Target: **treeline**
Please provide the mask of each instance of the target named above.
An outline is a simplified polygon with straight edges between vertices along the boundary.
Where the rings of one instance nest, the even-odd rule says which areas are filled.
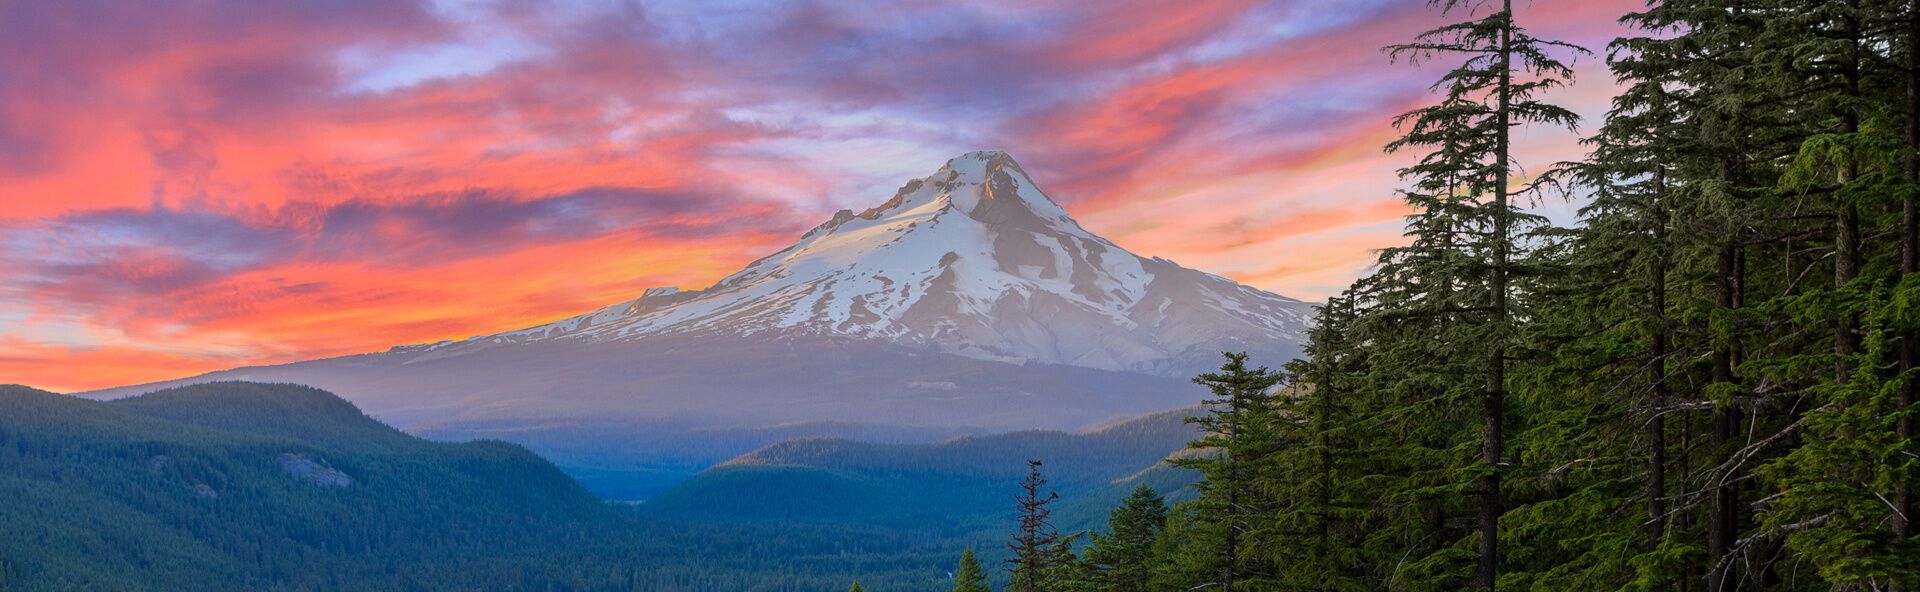
[[[1171,511],[1145,588],[1096,585],[1101,590],[1774,590],[1920,590],[1920,549],[1912,529],[1917,470],[1913,407],[1920,334],[1920,2],[1869,0],[1679,0],[1656,2],[1621,19],[1635,31],[1602,50],[1620,91],[1605,119],[1588,130],[1586,160],[1523,168],[1511,144],[1517,127],[1575,125],[1575,114],[1546,101],[1586,50],[1530,36],[1507,2],[1437,1],[1436,8],[1465,19],[1388,50],[1397,60],[1455,65],[1435,82],[1436,102],[1396,120],[1404,135],[1388,147],[1419,157],[1405,171],[1409,245],[1384,251],[1374,271],[1324,306],[1305,359],[1272,373],[1236,357],[1209,381],[1222,396],[1208,417],[1200,499]],[[1565,192],[1584,205],[1579,223],[1559,228],[1525,208]],[[1080,584],[1058,579],[1018,590],[1069,590]]]

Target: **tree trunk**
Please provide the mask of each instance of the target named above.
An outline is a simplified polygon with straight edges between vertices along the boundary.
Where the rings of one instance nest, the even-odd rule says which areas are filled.
[[[1725,475],[1706,475],[1710,482],[1710,503],[1707,527],[1707,592],[1727,592],[1733,589],[1731,552],[1734,545],[1739,503],[1732,468]],[[1713,459],[1717,462],[1726,462],[1735,434],[1735,411],[1730,402],[1716,402],[1712,413],[1709,438]],[[1730,241],[1723,245],[1718,257],[1719,284],[1717,297],[1720,307],[1731,309],[1737,306],[1738,277],[1737,246]],[[1711,379],[1714,384],[1730,384],[1734,382],[1733,367],[1734,351],[1731,343],[1721,343],[1712,353]]]
[[[1907,42],[1905,77],[1906,88],[1905,101],[1906,120],[1903,133],[1909,150],[1903,159],[1903,172],[1909,183],[1920,183],[1920,143],[1920,0],[1909,0],[1905,35]],[[1897,410],[1903,412],[1896,421],[1896,433],[1901,440],[1911,442],[1914,437],[1914,422],[1911,415],[1904,413],[1912,408],[1918,388],[1913,374],[1920,355],[1916,342],[1920,337],[1909,330],[1902,330],[1898,339],[1898,368],[1901,376],[1898,387]],[[1901,233],[1901,272],[1903,281],[1920,270],[1920,206],[1911,194],[1902,200]],[[1900,477],[1895,490],[1893,528],[1898,540],[1913,537],[1914,487],[1915,476],[1910,472]],[[1908,588],[1899,582],[1889,588],[1894,592],[1905,592]]]
[[[1500,33],[1500,79],[1496,91],[1498,95],[1494,191],[1493,261],[1490,280],[1491,308],[1494,317],[1494,338],[1489,357],[1486,389],[1482,408],[1483,432],[1482,460],[1487,466],[1480,488],[1478,566],[1475,581],[1477,588],[1495,589],[1498,575],[1498,522],[1503,511],[1501,495],[1501,461],[1503,454],[1503,423],[1505,408],[1505,340],[1510,329],[1507,296],[1507,272],[1509,253],[1509,183],[1510,115],[1512,92],[1511,63],[1512,57],[1511,38],[1514,21],[1511,0],[1503,0],[1504,21]]]
[[[1904,131],[1910,149],[1903,162],[1904,173],[1910,182],[1920,183],[1920,155],[1912,150],[1920,150],[1920,0],[1910,0],[1906,34],[1909,46],[1906,57],[1906,104],[1907,118]],[[1920,271],[1920,206],[1910,194],[1902,202],[1902,251],[1901,270],[1903,277]],[[1916,394],[1916,382],[1911,376],[1920,352],[1916,352],[1916,336],[1908,330],[1899,338],[1899,367],[1903,377],[1900,382],[1898,400],[1899,411],[1911,410]],[[1898,513],[1893,526],[1901,538],[1912,537],[1912,514],[1915,508],[1912,487],[1913,475],[1906,475],[1898,487],[1896,502]],[[1914,436],[1914,423],[1911,415],[1902,415],[1897,422],[1897,435],[1904,440],[1911,441]]]
[[[1680,426],[1678,449],[1682,452],[1676,459],[1677,465],[1676,470],[1683,484],[1692,482],[1692,466],[1690,454],[1694,446],[1695,436],[1694,423],[1683,416]],[[1698,566],[1690,563],[1683,564],[1677,592],[1691,592],[1693,584],[1700,580]],[[1695,523],[1693,513],[1680,513],[1674,517],[1676,532],[1690,532]]]
[[[1841,383],[1848,383],[1852,369],[1852,361],[1859,348],[1856,317],[1846,310],[1843,292],[1859,274],[1860,258],[1859,211],[1844,187],[1856,178],[1858,173],[1857,159],[1850,156],[1840,169],[1838,181],[1842,188],[1834,193],[1839,204],[1835,232],[1836,261],[1835,268],[1835,301],[1837,320],[1835,327],[1836,380]],[[1846,19],[1849,40],[1846,58],[1847,68],[1843,74],[1845,94],[1852,99],[1860,96],[1859,37],[1859,25],[1850,17]],[[1859,120],[1854,106],[1848,105],[1841,108],[1842,133],[1853,134],[1858,132]]]
[[[1845,299],[1842,293],[1853,280],[1858,277],[1860,245],[1858,209],[1851,203],[1842,203],[1837,218],[1835,232],[1836,261],[1834,282],[1837,319],[1835,326],[1834,352],[1836,356],[1836,381],[1842,383],[1849,381],[1853,366],[1852,361],[1858,350],[1859,342],[1854,315],[1844,309]],[[1843,185],[1852,181],[1853,175],[1849,169],[1842,172],[1840,181]]]
[[[1228,460],[1228,475],[1226,509],[1224,513],[1225,533],[1222,551],[1223,564],[1221,568],[1221,592],[1232,592],[1235,572],[1237,571],[1238,518],[1239,468],[1238,455],[1231,450],[1227,452]],[[1229,440],[1237,440],[1237,430],[1235,436]]]
[[[1317,541],[1318,560],[1327,561],[1332,556],[1330,526],[1332,516],[1333,456],[1328,430],[1333,416],[1335,389],[1328,383],[1313,385],[1314,391],[1316,416],[1312,430],[1318,447],[1319,475]],[[1353,313],[1350,298],[1329,302],[1330,318],[1337,319],[1342,327]],[[1324,374],[1330,377],[1342,371],[1337,365]],[[1339,363],[1336,357],[1320,362],[1331,366]]]
[[[1651,397],[1648,405],[1651,415],[1646,425],[1648,456],[1648,477],[1646,485],[1648,519],[1646,544],[1649,549],[1657,547],[1666,530],[1666,430],[1664,410],[1670,398],[1667,380],[1667,362],[1670,327],[1665,314],[1666,278],[1666,219],[1664,199],[1665,169],[1660,167],[1654,174],[1654,203],[1651,209],[1652,235],[1655,252],[1650,262],[1649,277],[1649,314],[1654,324],[1650,346]]]

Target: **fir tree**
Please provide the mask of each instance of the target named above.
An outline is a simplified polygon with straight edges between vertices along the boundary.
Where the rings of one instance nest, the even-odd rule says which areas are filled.
[[[971,547],[965,550],[955,571],[953,592],[991,592],[987,580],[987,575],[975,555]]]
[[[1044,576],[1045,585],[1042,589],[1052,592],[1105,592],[1100,583],[1093,565],[1078,555],[1075,549],[1077,541],[1087,533],[1082,532],[1062,537],[1051,548]]]
[[[1008,548],[1014,553],[1007,561],[1010,580],[1010,589],[1016,592],[1040,592],[1045,589],[1049,568],[1056,558],[1056,544],[1062,540],[1050,521],[1050,503],[1058,498],[1058,494],[1050,491],[1042,496],[1041,491],[1046,482],[1041,473],[1042,461],[1037,459],[1027,460],[1029,471],[1016,498],[1016,508],[1018,512],[1018,524]]]
[[[1311,358],[1287,364],[1284,385],[1272,398],[1266,424],[1270,451],[1258,460],[1256,486],[1271,503],[1270,516],[1258,519],[1254,542],[1273,567],[1272,584],[1280,589],[1369,590],[1379,586],[1358,568],[1362,562],[1361,539],[1374,528],[1367,507],[1374,492],[1354,489],[1359,473],[1376,456],[1373,451],[1356,449],[1356,444],[1367,439],[1364,427],[1352,421],[1354,376],[1365,368],[1365,357],[1348,338],[1354,313],[1352,295],[1331,297],[1319,312],[1307,353]]]
[[[1206,401],[1210,413],[1188,420],[1201,426],[1204,436],[1191,445],[1196,449],[1209,450],[1211,454],[1176,460],[1177,465],[1199,470],[1205,478],[1197,485],[1201,495],[1196,504],[1200,518],[1218,525],[1220,538],[1211,542],[1218,557],[1217,570],[1213,582],[1224,592],[1232,592],[1235,581],[1260,570],[1256,561],[1241,552],[1242,541],[1251,528],[1250,523],[1254,516],[1267,509],[1254,485],[1256,478],[1252,460],[1261,458],[1272,450],[1267,426],[1272,413],[1268,391],[1282,381],[1282,376],[1264,367],[1248,368],[1245,353],[1226,353],[1227,362],[1216,372],[1199,375],[1194,381],[1209,388],[1215,398]]]
[[[1480,432],[1478,463],[1462,471],[1478,481],[1467,491],[1477,499],[1476,562],[1471,585],[1493,589],[1500,569],[1499,520],[1506,510],[1502,497],[1508,414],[1508,361],[1518,334],[1511,279],[1521,245],[1516,230],[1538,220],[1520,212],[1515,201],[1547,187],[1553,176],[1543,176],[1515,191],[1513,181],[1520,177],[1512,150],[1511,134],[1516,125],[1543,124],[1572,127],[1578,118],[1570,110],[1538,100],[1542,92],[1568,83],[1573,71],[1549,53],[1555,49],[1584,53],[1579,47],[1533,37],[1516,24],[1511,0],[1501,0],[1498,11],[1424,32],[1414,42],[1388,47],[1390,56],[1418,63],[1450,56],[1463,56],[1462,64],[1442,76],[1433,88],[1443,93],[1438,104],[1401,115],[1396,122],[1405,135],[1388,146],[1389,151],[1425,149],[1420,161],[1400,173],[1413,184],[1406,197],[1419,209],[1408,230],[1417,237],[1415,247],[1396,263],[1427,267],[1438,261],[1435,277],[1407,277],[1428,290],[1465,288],[1475,295],[1474,301],[1431,308],[1415,314],[1475,313],[1474,331],[1452,331],[1448,338],[1460,341],[1460,355],[1479,354],[1484,387],[1478,398]],[[1482,3],[1459,0],[1432,0],[1429,4],[1444,13],[1477,8]]]
[[[1216,552],[1216,542],[1222,538],[1218,524],[1200,520],[1194,504],[1189,503],[1170,508],[1166,526],[1155,544],[1151,572],[1151,589],[1157,592],[1202,589],[1212,585],[1220,572],[1220,554]]]
[[[1911,559],[1919,551],[1902,532],[1901,489],[1907,484],[1896,467],[1913,461],[1903,457],[1898,418],[1907,378],[1876,369],[1910,367],[1911,351],[1900,352],[1904,328],[1889,305],[1907,262],[1875,269],[1865,266],[1881,252],[1884,259],[1905,258],[1905,246],[1882,245],[1867,230],[1878,227],[1905,229],[1906,221],[1875,205],[1905,202],[1914,191],[1908,171],[1909,145],[1890,122],[1909,116],[1905,98],[1913,90],[1876,84],[1877,80],[1911,81],[1911,73],[1898,71],[1877,54],[1884,47],[1910,52],[1911,6],[1852,0],[1809,2],[1792,17],[1771,22],[1783,59],[1767,62],[1776,77],[1805,80],[1797,122],[1808,130],[1780,181],[1781,198],[1831,211],[1832,285],[1792,301],[1795,324],[1812,327],[1816,313],[1832,328],[1831,356],[1819,356],[1809,347],[1766,368],[1770,380],[1805,386],[1791,396],[1805,413],[1778,413],[1780,440],[1793,437],[1795,445],[1755,470],[1773,490],[1768,504],[1755,508],[1761,531],[1749,537],[1757,545],[1786,546],[1839,588],[1882,589],[1907,587],[1920,572]],[[1832,377],[1801,371],[1802,367],[1828,360]]]
[[[1155,546],[1165,526],[1167,509],[1164,498],[1144,484],[1136,487],[1111,513],[1108,523],[1109,533],[1094,535],[1087,551],[1087,559],[1096,574],[1100,589],[1106,592],[1148,592],[1152,578],[1151,565]]]

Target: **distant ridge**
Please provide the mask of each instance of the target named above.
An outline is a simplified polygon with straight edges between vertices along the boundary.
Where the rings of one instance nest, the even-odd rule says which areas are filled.
[[[960,437],[937,443],[881,445],[834,438],[810,438],[777,443],[718,465],[646,504],[645,510],[656,515],[731,520],[853,521],[911,526],[918,524],[978,525],[998,528],[1014,486],[1025,474],[1027,459],[1044,458],[1050,485],[1070,500],[1061,519],[1092,524],[1112,502],[1142,483],[1179,498],[1196,476],[1162,461],[1184,450],[1200,433],[1184,420],[1196,409],[1183,409],[1124,420],[1081,433],[1041,430]]]
[[[131,412],[181,423],[225,431],[266,435],[354,448],[395,444],[410,441],[413,437],[365,415],[352,403],[320,389],[301,385],[223,381],[165,389],[140,396],[111,401],[114,406]]]

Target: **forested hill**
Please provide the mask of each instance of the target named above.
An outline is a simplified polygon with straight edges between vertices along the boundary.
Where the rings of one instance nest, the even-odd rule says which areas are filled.
[[[214,382],[110,402],[96,402],[11,385],[0,389],[0,509],[0,589],[409,589],[615,588],[630,584],[638,567],[614,541],[630,538],[631,518],[608,507],[545,461],[515,445],[489,441],[454,444],[417,440],[364,416],[352,404],[319,390],[297,386]]]
[[[412,445],[415,438],[365,415],[351,403],[325,391],[301,385],[240,382],[218,382],[193,387],[171,389],[111,402],[114,406],[136,414],[217,430],[291,439],[319,445],[359,448],[375,448]]]
[[[732,467],[782,465],[815,466],[904,473],[921,472],[963,472],[998,477],[1005,485],[1017,482],[1025,472],[1024,459],[1044,457],[1054,470],[1049,473],[1057,480],[1108,480],[1149,467],[1198,437],[1198,432],[1185,419],[1203,412],[1196,407],[1137,417],[1077,434],[1053,430],[1033,430],[987,435],[965,436],[930,444],[877,445],[837,438],[798,439],[775,444],[731,460],[723,465]]]
[[[737,521],[789,520],[939,529],[943,535],[965,537],[983,529],[999,535],[1015,489],[1026,470],[1026,459],[1044,459],[1054,488],[1066,499],[1060,520],[1075,527],[1096,527],[1108,508],[1139,483],[1175,493],[1193,480],[1193,474],[1166,466],[1162,461],[1184,449],[1199,434],[1185,419],[1202,411],[1196,407],[1136,418],[1081,433],[1040,430],[962,437],[939,443],[879,445],[840,439],[803,439],[776,444],[742,456],[707,471],[644,505],[646,512],[662,516],[698,516],[706,520]]]

